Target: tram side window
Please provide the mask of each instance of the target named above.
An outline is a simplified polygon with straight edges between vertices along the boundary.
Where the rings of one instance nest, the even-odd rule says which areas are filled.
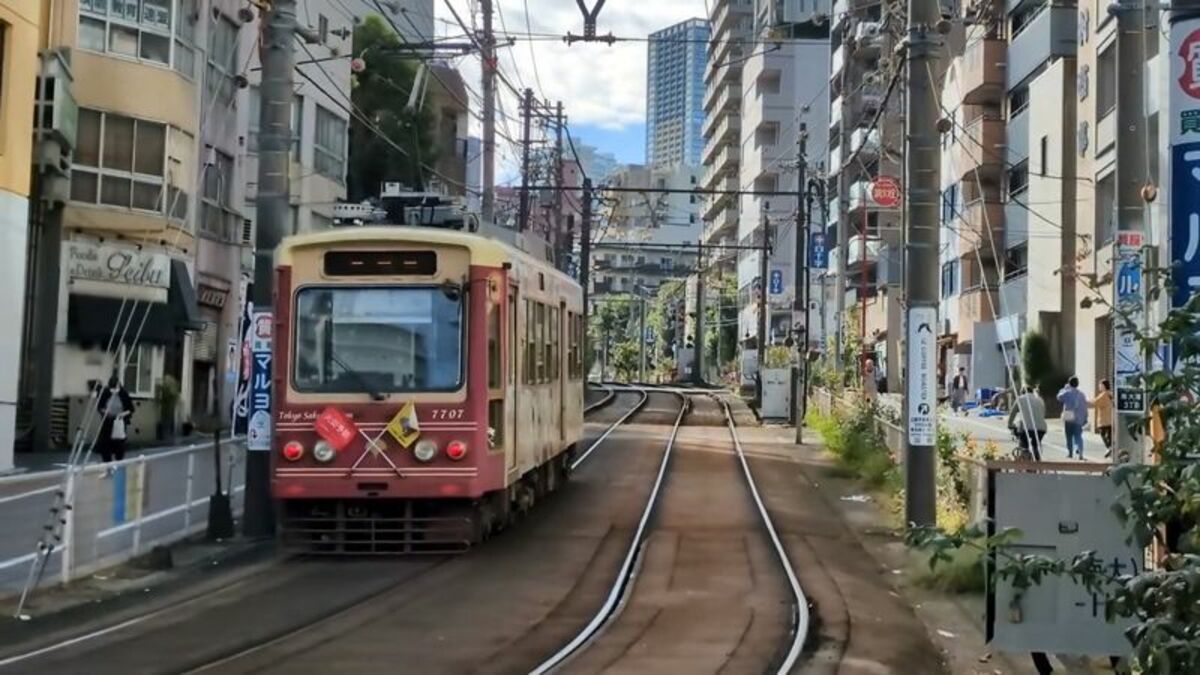
[[[548,381],[557,381],[559,374],[559,347],[561,327],[559,320],[559,309],[555,307],[549,307],[549,320],[547,328],[548,336],[547,352],[548,374]]]
[[[547,381],[547,376],[546,351],[545,347],[546,339],[546,306],[541,303],[537,303],[535,307],[536,323],[536,336],[537,340],[536,355],[537,366],[536,377],[536,383],[543,383]]]
[[[527,385],[536,382],[536,361],[534,357],[536,350],[534,305],[533,301],[527,299],[525,302],[525,320],[526,334],[524,354],[525,364],[525,374],[524,379]]]
[[[500,340],[500,328],[499,307],[494,303],[489,303],[487,320],[488,328],[488,389],[499,389],[502,385],[502,370]]]
[[[575,377],[575,371],[574,362],[576,345],[575,332],[575,314],[569,310],[565,312],[566,321],[567,343],[566,357],[567,365],[567,371],[566,375],[568,380],[573,380]]]

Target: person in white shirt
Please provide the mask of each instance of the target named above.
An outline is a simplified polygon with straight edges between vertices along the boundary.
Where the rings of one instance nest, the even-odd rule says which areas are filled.
[[[1017,437],[1021,447],[1032,452],[1035,459],[1040,461],[1040,445],[1047,431],[1046,414],[1046,405],[1044,401],[1032,386],[1025,386],[1022,393],[1016,400],[1009,413],[1007,426]]]

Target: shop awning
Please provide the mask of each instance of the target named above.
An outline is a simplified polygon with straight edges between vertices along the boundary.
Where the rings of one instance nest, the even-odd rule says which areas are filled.
[[[131,344],[137,339],[146,343],[167,344],[177,342],[184,332],[203,329],[203,322],[197,305],[195,290],[188,275],[185,263],[172,259],[170,287],[166,304],[75,294],[70,294],[68,306],[67,339],[72,342],[103,347],[108,344],[115,331],[114,341],[120,339]]]

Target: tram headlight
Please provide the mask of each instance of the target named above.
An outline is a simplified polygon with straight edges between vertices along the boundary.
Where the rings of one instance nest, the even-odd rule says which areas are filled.
[[[313,449],[313,456],[319,463],[330,463],[336,456],[336,451],[328,442],[321,440],[316,443]]]
[[[437,455],[438,446],[434,441],[426,439],[418,442],[415,447],[413,453],[415,458],[419,461],[425,463],[430,462]]]

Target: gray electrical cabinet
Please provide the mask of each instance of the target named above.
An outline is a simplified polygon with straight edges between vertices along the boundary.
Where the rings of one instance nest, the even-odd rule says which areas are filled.
[[[1074,473],[1043,471],[1005,471],[992,468],[988,480],[990,526],[995,534],[1015,527],[1021,534],[1005,551],[1014,554],[1036,554],[1069,561],[1082,552],[1095,550],[1107,573],[1117,575],[1141,572],[1145,563],[1144,551],[1126,541],[1127,531],[1114,514],[1112,506],[1125,493],[1108,475],[1096,473]],[[995,570],[1004,565],[1004,555],[996,554],[988,561],[987,636],[993,647],[1006,651],[1103,656],[1127,656],[1132,649],[1123,632],[1131,625],[1128,621],[1109,623],[1105,617],[1105,599],[1064,576],[1050,576],[1018,595],[1009,579],[1001,579]]]

